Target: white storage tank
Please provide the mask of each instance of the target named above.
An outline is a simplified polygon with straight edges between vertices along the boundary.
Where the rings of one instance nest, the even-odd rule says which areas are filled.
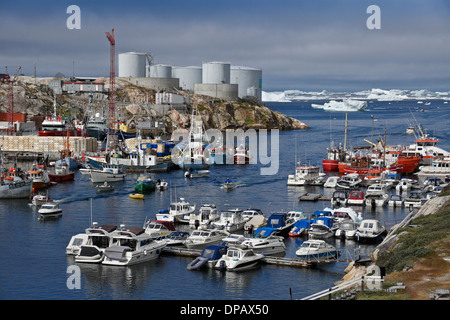
[[[172,78],[179,78],[180,87],[184,90],[194,90],[194,85],[202,82],[202,68],[199,66],[192,66],[184,67],[172,66]]]
[[[262,70],[260,69],[242,66],[232,66],[230,70],[230,80],[232,84],[238,84],[238,94],[240,98],[247,96],[256,96],[261,101],[262,89]]]
[[[137,52],[127,52],[118,54],[118,77],[146,77],[146,54]]]
[[[160,64],[156,64],[158,65],[151,65],[150,68],[150,77],[153,78],[172,78],[172,66],[168,65]]]
[[[230,63],[226,62],[212,61],[214,62],[209,62],[203,63],[202,68],[202,84],[230,84]]]

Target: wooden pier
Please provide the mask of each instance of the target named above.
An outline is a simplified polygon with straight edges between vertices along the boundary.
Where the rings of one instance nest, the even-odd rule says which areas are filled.
[[[345,262],[350,262],[356,259],[348,254],[344,255],[341,254],[338,258],[324,259],[313,258],[305,259],[293,258],[270,256],[265,256],[262,260],[263,263],[267,264],[283,266],[298,267],[313,267],[317,265],[322,263]],[[167,247],[163,249],[163,254],[172,255],[184,256],[191,257],[196,257],[201,255],[202,250],[189,249],[181,247]]]

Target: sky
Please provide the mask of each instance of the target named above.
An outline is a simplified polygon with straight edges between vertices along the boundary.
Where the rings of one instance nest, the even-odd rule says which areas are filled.
[[[176,0],[154,1],[135,0],[119,1],[113,0],[67,1],[63,0],[13,1],[0,0],[0,74],[7,65],[11,74],[19,67],[24,75],[33,75],[35,66],[38,77],[52,76],[59,72],[67,75],[108,77],[110,65],[109,53],[110,47],[105,33],[115,29],[117,53],[133,51],[151,53],[155,64],[166,64],[178,66],[200,66],[207,61],[224,61],[237,65],[263,69],[263,91],[279,91],[291,89],[307,91],[357,91],[375,88],[390,89],[424,89],[450,92],[450,1],[446,0],[269,0]],[[68,29],[67,21],[73,15],[66,11],[71,4],[80,7],[80,29]],[[373,22],[373,12],[366,12],[371,4],[379,7],[379,29],[368,29],[367,21]]]

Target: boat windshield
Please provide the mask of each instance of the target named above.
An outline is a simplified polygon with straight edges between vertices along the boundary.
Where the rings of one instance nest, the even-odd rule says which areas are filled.
[[[319,244],[317,243],[304,242],[301,247],[306,248],[318,248],[319,246]]]
[[[228,250],[227,255],[228,257],[233,258],[239,258],[240,256],[240,252],[237,250]]]
[[[343,230],[354,230],[354,224],[352,223],[343,223],[342,225],[341,223],[340,229]]]

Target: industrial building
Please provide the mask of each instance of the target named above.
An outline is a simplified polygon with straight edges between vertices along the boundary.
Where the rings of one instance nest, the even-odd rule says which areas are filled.
[[[165,64],[158,64],[154,65],[152,56],[148,53],[134,52],[127,52],[118,54],[118,73],[119,77],[127,78],[131,83],[160,91],[178,89],[192,91],[196,94],[204,95],[227,100],[235,100],[239,98],[254,97],[261,101],[262,87],[262,70],[254,68],[242,66],[233,66],[228,62],[215,61],[207,62],[203,62],[202,66],[173,66]]]

